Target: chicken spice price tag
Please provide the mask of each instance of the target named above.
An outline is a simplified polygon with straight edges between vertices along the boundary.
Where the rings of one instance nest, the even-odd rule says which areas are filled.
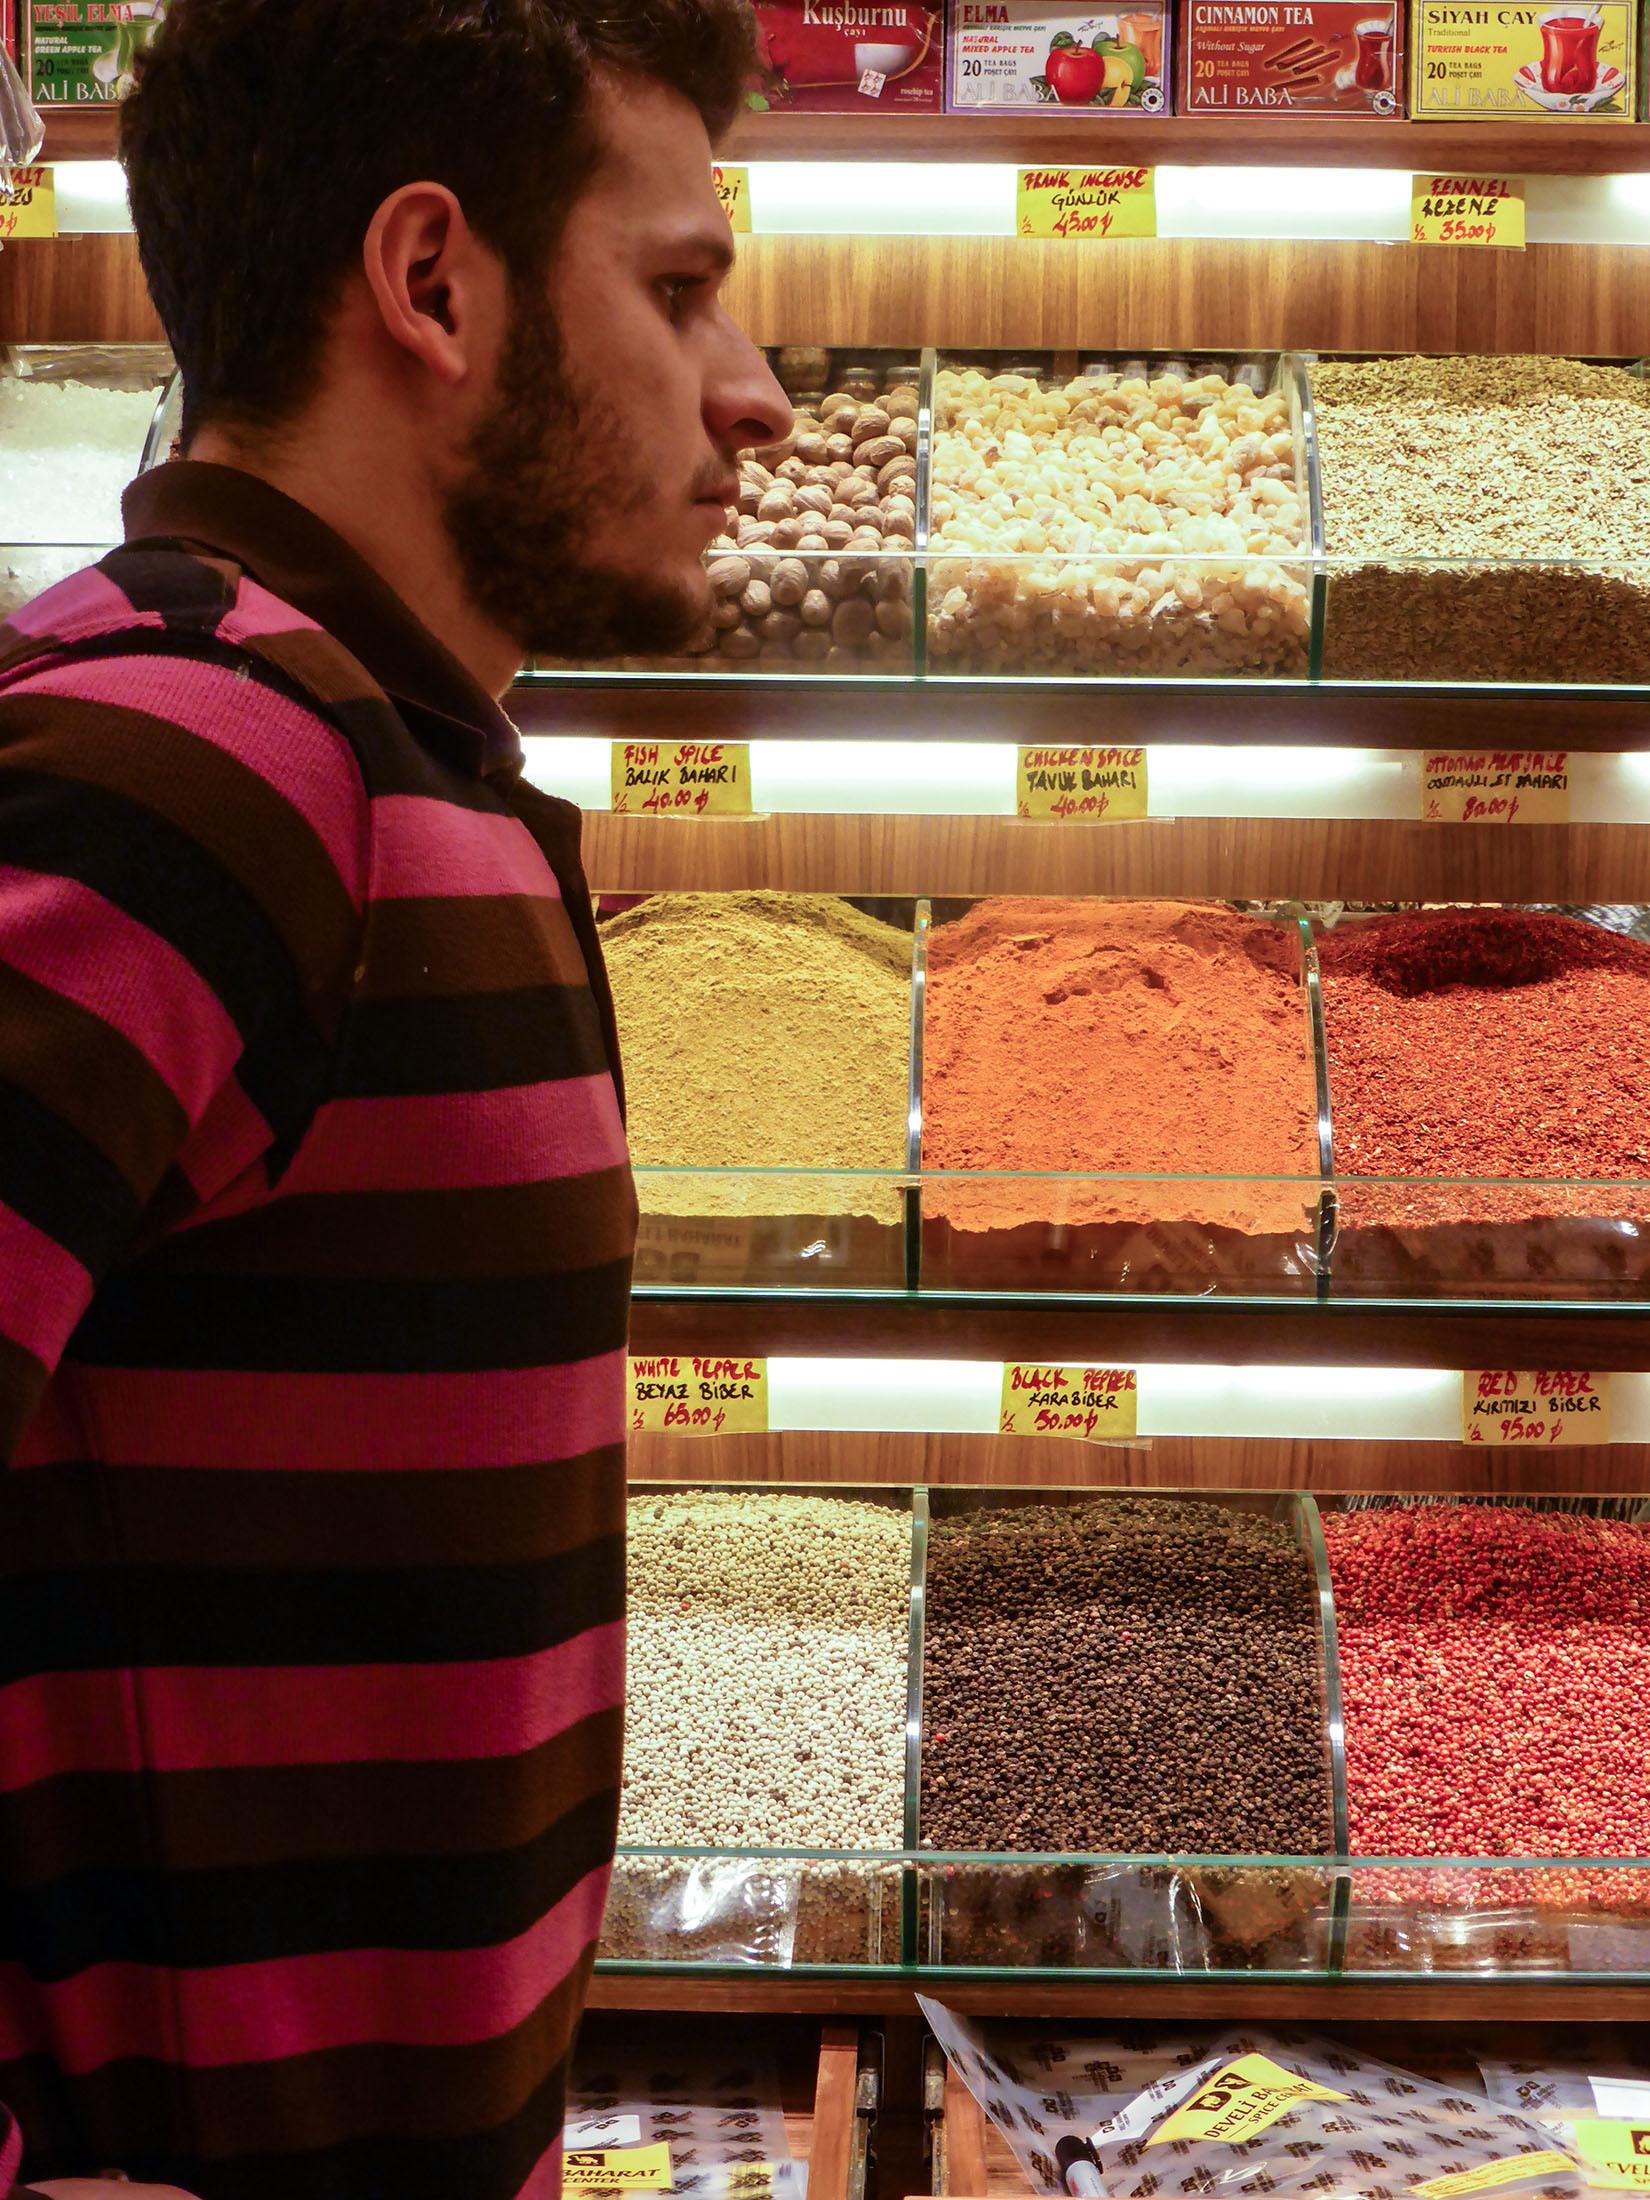
[[[568,2192],[595,2191],[668,2192],[675,2189],[668,2144],[661,2142],[640,2147],[600,2150],[570,2150],[564,2155],[563,2186]]]
[[[49,166],[22,167],[8,172],[0,167],[0,243],[26,239],[54,239],[57,233],[54,173]]]
[[[611,747],[611,812],[664,817],[750,816],[752,812],[749,744],[742,743],[614,743]]]
[[[681,1356],[655,1356],[629,1360],[629,1432],[697,1436],[767,1432],[768,1426],[768,1363],[766,1359],[721,1359]]]
[[[1585,2180],[1594,2189],[1612,2191],[1650,2191],[1650,2126],[1626,2121],[1593,2117],[1575,2119],[1569,2126],[1574,2145],[1582,2161]]]
[[[1017,171],[1016,234],[1027,238],[1098,241],[1119,238],[1147,238],[1157,236],[1155,170],[1149,167],[1067,168],[1022,168]],[[1088,54],[1087,59],[1098,63],[1100,57]],[[1050,61],[1051,72],[1060,57]]]
[[[1526,194],[1522,177],[1439,174],[1413,175],[1410,241],[1417,244],[1524,249],[1526,242]]]
[[[1147,760],[1144,747],[1021,747],[1017,751],[1016,816],[1023,820],[1089,823],[1146,818],[1148,806]]]
[[[1131,1368],[1007,1363],[1003,1367],[999,1433],[1010,1435],[1045,1435],[1100,1442],[1131,1439],[1137,1434],[1137,1371]]]
[[[1566,1370],[1483,1370],[1464,1373],[1462,1403],[1463,1440],[1468,1444],[1539,1449],[1610,1442],[1610,1377],[1605,1374]]]
[[[733,233],[742,235],[751,233],[749,177],[747,166],[714,164],[712,170],[713,190],[727,217]]]
[[[1569,752],[1477,752],[1427,752],[1423,758],[1421,818],[1430,823],[1539,824],[1568,823],[1570,814]]]

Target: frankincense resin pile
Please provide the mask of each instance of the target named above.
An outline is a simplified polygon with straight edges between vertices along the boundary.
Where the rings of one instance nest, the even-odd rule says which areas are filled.
[[[1509,355],[1394,358],[1313,365],[1311,376],[1321,466],[1326,551],[1333,561],[1326,620],[1324,671],[1342,678],[1643,681],[1650,667],[1650,385],[1626,369],[1559,358]],[[1594,570],[1552,561],[1591,560]]]
[[[1421,1504],[1326,1514],[1324,1528],[1334,1589],[1345,1722],[1351,1838],[1355,1852],[1388,1856],[1636,1856],[1650,1852],[1650,1751],[1646,1750],[1645,1707],[1650,1698],[1650,1526],[1521,1507]]]
[[[1310,1564],[1286,1523],[1210,1503],[1109,1496],[1076,1504],[996,1507],[933,1523],[928,1550],[922,1814],[923,1843],[942,1849],[1311,1854],[1329,1849],[1331,1817],[1315,1583]]]
[[[938,670],[959,673],[1292,674],[1306,669],[1310,610],[1305,521],[1287,396],[1207,375],[1089,373],[1060,386],[1030,374],[944,367],[935,383],[930,545],[967,556],[937,559],[930,583],[929,650]]]
[[[621,1840],[630,1844],[898,1849],[902,1841],[911,1547],[909,1515],[894,1507],[831,1497],[748,1490],[688,1490],[637,1495],[629,1501],[629,1676]]]

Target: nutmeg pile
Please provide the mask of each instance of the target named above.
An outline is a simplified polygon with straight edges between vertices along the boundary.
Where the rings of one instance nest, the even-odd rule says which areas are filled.
[[[710,619],[687,645],[689,655],[806,669],[909,665],[912,653],[911,560],[916,531],[918,396],[914,383],[899,383],[875,398],[834,391],[814,409],[798,410],[792,435],[741,460],[737,509],[711,547],[709,573],[714,601]]]

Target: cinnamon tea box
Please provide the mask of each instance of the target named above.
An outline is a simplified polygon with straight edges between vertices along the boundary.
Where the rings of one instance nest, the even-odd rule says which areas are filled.
[[[1404,76],[1402,57],[1403,0],[1184,0],[1179,95],[1180,112],[1264,114],[1291,111],[1335,111],[1396,117],[1401,111]]]

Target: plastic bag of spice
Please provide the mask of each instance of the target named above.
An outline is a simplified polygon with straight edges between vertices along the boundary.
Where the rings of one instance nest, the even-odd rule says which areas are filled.
[[[738,2044],[719,2057],[696,2051],[665,2060],[627,2052],[622,2061],[580,2053],[569,2089],[564,2186],[569,2195],[616,2195],[623,2192],[661,2191],[695,2200],[805,2200],[808,2170],[790,2152],[778,2075],[771,2055]]]

